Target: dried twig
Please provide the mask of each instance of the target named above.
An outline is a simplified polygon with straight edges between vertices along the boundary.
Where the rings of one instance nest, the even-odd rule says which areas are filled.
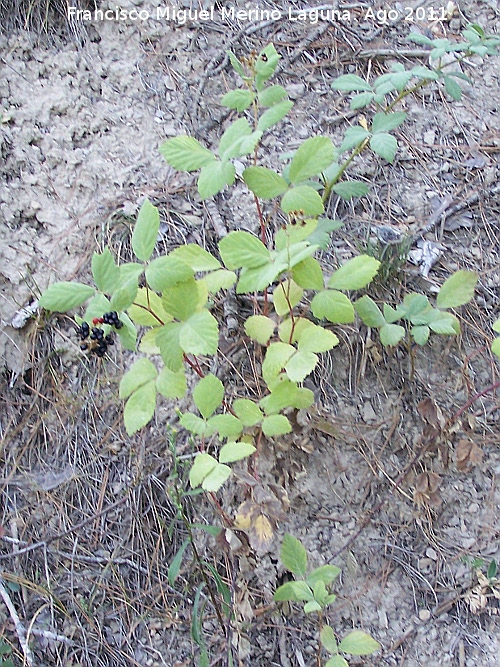
[[[0,594],[8,610],[15,627],[15,631],[24,655],[25,663],[28,667],[34,667],[34,656],[28,644],[26,630],[20,619],[16,609],[3,582],[2,576],[0,574]]]

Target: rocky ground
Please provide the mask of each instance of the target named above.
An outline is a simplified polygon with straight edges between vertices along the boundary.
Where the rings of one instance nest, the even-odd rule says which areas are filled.
[[[330,82],[344,72],[374,77],[395,61],[426,62],[405,39],[410,30],[455,38],[470,20],[498,34],[500,13],[494,2],[465,0],[443,21],[404,21],[411,8],[437,9],[433,3],[409,1],[395,6],[398,19],[388,24],[364,16],[373,3],[352,3],[350,21],[297,21],[301,4],[264,6],[284,11],[281,20],[175,22],[171,19],[74,21],[46,26],[48,34],[12,30],[0,36],[0,243],[1,385],[1,570],[4,587],[28,634],[36,666],[175,666],[199,664],[190,626],[199,575],[187,557],[174,587],[168,584],[167,569],[186,534],[171,498],[174,447],[182,463],[191,447],[181,433],[173,443],[174,412],[166,403],[158,410],[154,425],[132,439],[125,435],[116,387],[131,356],[116,349],[103,364],[81,354],[68,316],[46,318],[32,302],[54,280],[88,280],[92,252],[108,243],[120,259],[128,258],[132,223],[145,196],[161,208],[162,224],[158,252],[195,240],[212,250],[225,230],[257,227],[251,200],[241,186],[201,203],[192,176],[171,171],[157,150],[164,138],[187,132],[214,146],[229,115],[217,101],[236,81],[225,55],[228,48],[240,56],[273,42],[282,57],[277,77],[296,105],[264,146],[269,164],[313,134],[327,134],[338,142],[349,120],[349,96],[331,91]],[[351,658],[351,665],[497,667],[500,653],[498,589],[478,587],[478,569],[500,559],[498,478],[500,474],[498,390],[479,395],[498,381],[498,364],[490,355],[491,324],[498,315],[500,238],[498,185],[500,140],[498,59],[487,57],[462,65],[473,81],[457,103],[434,87],[406,103],[409,119],[400,132],[400,151],[393,167],[371,157],[360,158],[351,172],[371,183],[370,195],[350,205],[332,199],[329,213],[345,222],[322,259],[326,270],[354,255],[381,224],[413,235],[434,220],[426,238],[442,245],[443,254],[426,279],[412,263],[405,263],[396,281],[375,287],[387,300],[413,290],[432,294],[457,267],[477,270],[480,278],[474,302],[460,311],[463,335],[451,341],[437,337],[416,355],[414,373],[403,351],[388,355],[365,327],[338,329],[341,345],[325,357],[313,381],[318,403],[291,438],[265,447],[258,462],[261,479],[287,490],[290,507],[272,544],[262,553],[228,553],[200,530],[197,549],[232,587],[236,618],[231,634],[240,666],[315,666],[316,628],[312,617],[273,605],[272,593],[283,580],[278,548],[285,530],[304,541],[312,565],[333,563],[343,568],[329,622],[342,635],[354,627],[367,630],[383,645],[374,657]],[[213,665],[227,665],[227,647],[209,603],[202,622]],[[7,654],[17,666],[24,663],[11,610],[1,606],[0,631]],[[415,503],[415,485],[422,472],[439,475],[434,505]],[[251,385],[251,361],[239,336],[228,360]],[[184,507],[195,522],[217,523],[217,514],[197,496]],[[240,486],[230,486],[220,497],[226,512],[233,516],[242,499]],[[476,465],[461,465],[459,442],[469,439],[480,449]],[[121,0],[122,9],[154,12],[161,3],[142,4]],[[418,457],[430,428],[437,428],[436,445]]]

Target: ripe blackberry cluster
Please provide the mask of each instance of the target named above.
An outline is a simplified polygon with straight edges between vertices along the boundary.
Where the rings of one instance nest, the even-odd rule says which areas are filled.
[[[84,351],[88,351],[95,354],[99,357],[103,357],[106,354],[108,346],[114,345],[114,338],[112,333],[105,335],[104,330],[96,325],[101,324],[107,324],[112,326],[116,329],[120,329],[124,324],[119,320],[117,313],[114,311],[109,313],[105,313],[101,318],[93,318],[92,323],[92,329],[87,322],[83,322],[77,331],[81,341],[80,348]]]

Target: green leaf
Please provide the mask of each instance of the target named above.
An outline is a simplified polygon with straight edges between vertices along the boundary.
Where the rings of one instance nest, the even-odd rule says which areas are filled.
[[[189,539],[186,539],[181,545],[171,562],[168,569],[167,575],[170,586],[173,586],[179,574],[181,566],[184,553],[187,547],[190,543]]]
[[[360,197],[366,195],[370,188],[364,183],[357,181],[344,181],[335,184],[331,189],[342,198],[346,200],[349,200],[356,197]]]
[[[213,434],[213,429],[211,429],[206,421],[198,416],[190,412],[183,413],[179,421],[180,425],[185,429],[194,434],[200,436],[204,436],[209,434]]]
[[[194,488],[200,486],[204,479],[215,469],[218,464],[217,460],[207,453],[198,453],[195,458],[189,474],[189,479],[191,487]]]
[[[298,339],[298,349],[303,352],[307,352],[322,353],[327,351],[338,345],[339,341],[338,337],[332,332],[327,330],[320,326],[313,325],[305,330]]]
[[[222,289],[228,289],[236,282],[237,278],[236,274],[234,272],[221,269],[208,274],[204,278],[209,293],[215,294]]]
[[[400,341],[404,339],[406,332],[403,326],[394,324],[384,323],[380,328],[380,339],[384,347],[389,346],[396,346]]]
[[[156,388],[155,381],[151,380],[133,392],[126,402],[124,410],[124,421],[127,434],[131,435],[143,428],[153,417],[156,405]]]
[[[283,435],[292,431],[291,425],[288,419],[283,415],[273,415],[271,416],[265,417],[262,423],[262,431],[267,437],[271,437]]]
[[[145,272],[148,285],[154,290],[161,292],[167,289],[187,280],[193,276],[194,272],[187,264],[172,256],[172,252],[170,255],[159,257],[152,261],[147,267]]]
[[[214,493],[220,490],[220,489],[227,480],[231,474],[231,468],[223,464],[218,464],[205,478],[202,483],[202,488],[209,493]]]
[[[221,100],[221,104],[226,107],[231,109],[235,109],[240,112],[245,110],[251,106],[254,96],[250,90],[246,89],[237,89],[230,91],[223,96]]]
[[[448,94],[456,101],[460,101],[462,97],[462,90],[460,86],[454,79],[449,76],[444,76],[445,89]]]
[[[202,287],[193,277],[188,280],[171,287],[163,292],[162,301],[163,309],[173,317],[181,321],[185,321],[199,309],[200,291]]]
[[[319,319],[326,319],[331,322],[337,324],[345,324],[353,322],[355,317],[353,305],[346,295],[336,290],[326,290],[317,293],[311,301],[311,309],[315,317]]]
[[[267,349],[265,358],[262,365],[262,375],[267,384],[279,375],[287,362],[296,351],[296,349],[292,346],[282,342],[277,342],[275,343],[271,343]]]
[[[259,82],[263,82],[272,76],[276,69],[280,58],[273,44],[270,43],[260,52],[255,64],[256,74],[257,72],[256,82],[258,88]]]
[[[487,571],[487,575],[486,575],[489,580],[495,579],[498,571],[498,567],[496,562],[495,559],[492,559],[489,564]]]
[[[139,347],[139,351],[145,354],[150,355],[160,355],[160,350],[156,343],[156,337],[160,327],[154,327],[145,332],[141,339]]]
[[[217,377],[212,374],[208,374],[198,382],[193,392],[193,399],[198,409],[204,418],[208,419],[222,403],[224,395],[224,387],[222,383]]]
[[[236,290],[237,295],[256,291],[262,291],[274,282],[274,281],[281,273],[287,269],[286,263],[275,259],[262,266],[255,268],[243,268],[240,273],[240,276]]]
[[[312,571],[308,576],[306,580],[309,586],[314,587],[318,581],[322,581],[324,584],[326,586],[334,581],[341,574],[341,569],[335,566],[327,564],[328,565],[321,566]]]
[[[373,134],[390,132],[390,131],[395,129],[403,123],[408,115],[404,112],[392,112],[388,113],[380,112],[374,115],[371,130]]]
[[[314,369],[319,361],[319,359],[317,355],[311,352],[307,352],[297,351],[285,365],[285,368],[288,378],[294,382],[302,382]]]
[[[265,410],[266,414],[275,414],[287,407],[292,407],[298,409],[306,409],[314,403],[314,395],[312,391],[306,388],[299,388],[295,383],[287,379],[272,387],[271,394],[264,397],[260,402],[261,407]]]
[[[120,286],[114,291],[110,303],[110,309],[118,311],[126,310],[131,306],[135,299],[138,291],[138,282],[136,278],[123,283],[120,281]]]
[[[359,255],[348,261],[333,273],[328,283],[328,287],[340,290],[358,290],[367,286],[377,273],[380,266],[380,261],[368,255]]]
[[[236,73],[243,77],[245,73],[244,70],[242,63],[239,60],[232,52],[228,50],[227,52],[226,52],[230,60],[232,66]]]
[[[171,371],[168,367],[164,367],[160,372],[156,380],[156,385],[158,392],[168,399],[181,398],[185,395],[187,388],[185,373],[183,368],[176,372]]]
[[[380,327],[386,323],[382,313],[374,301],[369,296],[365,295],[354,303],[354,308],[366,326],[376,328]]]
[[[304,613],[313,613],[318,612],[322,610],[322,606],[315,600],[314,600],[307,602],[304,606]]]
[[[243,178],[249,189],[258,197],[264,199],[271,199],[284,193],[288,188],[288,184],[283,177],[272,170],[264,167],[253,166],[245,169],[243,173]]]
[[[100,317],[106,312],[110,312],[110,302],[104,294],[99,293],[95,293],[88,303],[84,314],[81,320],[90,323],[92,319],[96,317]],[[79,317],[77,320],[79,324],[80,322]]]
[[[290,100],[285,100],[272,106],[263,113],[260,117],[257,124],[257,129],[262,132],[266,131],[276,124],[285,117],[293,106],[293,102]]]
[[[372,150],[377,154],[392,164],[397,150],[397,141],[395,137],[387,133],[379,133],[372,136],[369,143]]]
[[[430,331],[429,327],[425,325],[418,325],[412,327],[410,332],[415,342],[416,343],[421,346],[425,345],[429,339]]]
[[[253,152],[256,146],[262,137],[263,132],[260,130],[256,130],[247,136],[243,136],[241,140],[241,144],[239,150],[239,156],[247,155]]]
[[[157,370],[153,363],[146,358],[139,358],[123,376],[120,382],[119,389],[119,396],[122,400],[128,398],[132,393],[145,384],[157,378]]]
[[[236,399],[232,405],[233,410],[238,418],[239,418],[245,427],[251,427],[261,422],[263,418],[263,414],[259,407],[252,401],[248,399]]]
[[[304,293],[302,288],[297,285],[293,280],[289,279],[279,283],[273,292],[273,303],[276,313],[281,316],[285,315],[299,303],[300,303]]]
[[[164,309],[162,303],[161,298],[154,292],[146,288],[140,288],[137,293],[133,303],[128,309],[128,315],[135,324],[146,326],[157,326],[168,323],[172,318]]]
[[[226,267],[231,270],[242,267],[249,268],[256,268],[262,266],[270,261],[270,255],[269,251],[260,240],[248,232],[242,231],[233,231],[221,240],[219,244],[220,253]]]
[[[449,277],[442,286],[437,296],[436,304],[440,308],[455,308],[465,304],[473,299],[475,287],[477,283],[478,277],[475,272],[464,270],[459,270]]]
[[[265,107],[271,107],[275,105],[279,102],[288,97],[286,90],[280,85],[272,85],[261,90],[258,94],[258,98],[260,106]]]
[[[307,563],[307,554],[306,550],[300,541],[287,532],[284,536],[280,552],[280,558],[283,565],[286,569],[296,576],[302,578],[306,577]]]
[[[274,601],[310,601],[313,599],[313,595],[312,591],[304,581],[292,581],[284,584],[277,589],[274,594]]]
[[[318,261],[312,257],[307,257],[293,267],[292,274],[293,279],[296,284],[305,289],[323,289],[324,283],[323,273],[320,265]]]
[[[329,137],[315,136],[304,141],[295,154],[289,166],[289,178],[292,183],[299,183],[319,174],[327,168],[335,160],[335,150],[332,141]]]
[[[207,165],[215,160],[215,156],[207,149],[200,144],[195,138],[185,135],[181,135],[167,140],[160,146],[159,151],[166,161],[174,168],[181,171],[193,171]]]
[[[363,108],[369,105],[373,101],[374,97],[374,92],[364,92],[356,95],[351,99],[350,106],[351,110],[355,110]]]
[[[432,45],[432,40],[428,37],[420,33],[410,33],[407,38],[407,40],[416,43],[420,45],[424,45],[428,46]]]
[[[220,262],[210,253],[197,244],[193,243],[189,243],[179,247],[169,254],[169,257],[177,261],[179,260],[190,268],[193,272],[211,271],[219,269],[221,266]],[[177,282],[181,282],[179,279]]]
[[[354,655],[368,655],[378,651],[381,647],[379,643],[368,634],[359,630],[354,630],[345,637],[343,638],[338,647],[340,651]]]
[[[254,315],[247,318],[244,325],[245,331],[248,336],[262,345],[267,345],[267,343],[273,334],[277,324],[270,318],[260,315]]]
[[[457,319],[453,314],[433,309],[427,319],[427,324],[433,332],[443,335],[456,335],[460,333],[460,325]]]
[[[309,242],[314,245],[318,245],[322,249],[327,249],[330,242],[331,232],[336,231],[341,228],[343,223],[341,221],[327,218],[318,218],[317,225],[315,230],[309,237]]]
[[[212,416],[208,421],[209,426],[217,432],[221,438],[229,438],[233,439],[239,436],[243,429],[243,424],[238,418],[230,414],[220,414]]]
[[[364,142],[367,138],[371,136],[371,133],[367,130],[359,125],[357,125],[348,128],[345,133],[344,138],[339,150],[341,153],[352,149],[358,146]]]
[[[324,667],[349,667],[348,663],[343,656],[337,654],[330,658],[327,662]]]
[[[495,332],[500,333],[500,317],[493,323],[492,328]]]
[[[333,629],[330,626],[326,625],[322,627],[320,634],[320,640],[323,647],[331,654],[335,655],[338,651],[338,647],[337,643]]]
[[[288,190],[284,195],[281,202],[281,207],[285,213],[301,211],[304,215],[317,216],[324,212],[324,207],[321,197],[318,192],[311,187],[306,185],[301,185]]]
[[[198,180],[198,191],[202,199],[206,199],[216,194],[224,189],[225,185],[233,185],[235,178],[235,169],[233,163],[226,161],[214,161],[202,168]]]
[[[372,88],[370,84],[359,76],[352,74],[346,74],[348,75],[343,75],[335,79],[331,85],[333,89],[346,92],[355,91],[372,91]]]
[[[108,247],[106,247],[102,254],[94,253],[92,260],[92,272],[95,284],[100,291],[106,293],[112,293],[117,286],[119,279],[119,267],[115,264],[114,259]]]
[[[252,130],[246,118],[239,118],[230,125],[225,131],[220,139],[219,148],[219,153],[223,161],[236,157],[241,155],[241,144],[243,138],[252,134]]]
[[[439,79],[439,74],[435,71],[425,67],[421,66],[416,66],[412,68],[411,73],[416,77],[423,79],[435,80]]]
[[[417,325],[427,323],[426,315],[431,309],[428,298],[424,295],[416,293],[410,293],[405,296],[403,303],[406,311],[403,317],[408,320]],[[398,310],[395,311],[397,314]]]
[[[70,282],[60,282],[49,286],[42,295],[39,301],[39,306],[49,311],[64,312],[68,311],[82,304],[90,298],[95,292],[94,288],[80,283]]]
[[[165,364],[171,371],[176,372],[182,368],[183,362],[183,352],[179,343],[180,332],[183,325],[179,323],[174,322],[166,325],[160,328],[156,336],[156,342],[159,348],[163,360]]]
[[[134,351],[135,349],[137,337],[137,330],[135,326],[130,319],[125,313],[122,313],[120,318],[124,326],[119,329],[117,333],[120,339],[121,344],[123,348],[129,350]]]
[[[182,324],[179,335],[179,343],[181,348],[184,352],[197,355],[202,354],[214,355],[217,351],[218,343],[218,324],[214,317],[206,310],[201,310],[203,311],[193,314],[187,321]]]
[[[248,457],[256,451],[255,447],[249,443],[243,442],[229,442],[221,448],[219,455],[219,463],[230,463],[238,461]]]
[[[145,261],[149,260],[153,252],[157,240],[160,223],[158,209],[154,206],[146,199],[140,208],[132,236],[132,248],[136,257],[141,261]]]

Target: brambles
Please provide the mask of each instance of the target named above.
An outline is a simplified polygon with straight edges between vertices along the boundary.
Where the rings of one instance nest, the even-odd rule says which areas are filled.
[[[290,111],[292,105],[283,86],[267,84],[280,59],[273,44],[241,61],[230,53],[231,62],[243,86],[226,94],[221,103],[242,115],[225,127],[217,149],[210,150],[192,136],[169,138],[159,150],[173,168],[198,173],[197,186],[201,198],[211,197],[236,182],[235,160],[248,162],[241,173],[243,181],[255,197],[260,237],[247,231],[231,230],[220,242],[216,254],[190,242],[161,256],[154,257],[160,224],[159,210],[146,199],[141,207],[131,238],[134,261],[118,265],[108,247],[92,257],[93,288],[79,283],[59,283],[48,288],[39,303],[48,310],[65,311],[87,304],[79,334],[83,344],[101,357],[114,339],[105,327],[115,329],[124,347],[138,354],[120,381],[119,396],[124,402],[124,424],[130,436],[151,422],[160,399],[179,400],[192,388],[192,408],[179,414],[179,425],[193,436],[198,448],[188,475],[192,494],[204,490],[212,499],[232,475],[232,465],[255,455],[263,438],[272,439],[292,432],[291,412],[311,407],[315,396],[303,383],[319,365],[320,355],[339,345],[338,327],[361,320],[367,327],[378,329],[383,346],[395,347],[403,342],[411,355],[413,342],[423,347],[432,334],[451,336],[460,333],[459,321],[451,311],[472,299],[478,276],[473,272],[459,271],[445,281],[435,301],[420,293],[407,293],[400,304],[378,303],[368,294],[358,297],[382,271],[384,261],[400,268],[405,253],[392,254],[387,250],[392,244],[383,236],[379,256],[373,248],[344,263],[327,276],[317,258],[341,223],[328,217],[328,203],[332,192],[347,200],[367,194],[367,184],[345,179],[348,166],[366,149],[392,164],[397,150],[396,129],[406,121],[406,113],[393,109],[405,96],[434,81],[444,81],[445,88],[456,92],[439,63],[435,70],[419,67],[407,72],[398,68],[370,84],[350,75],[334,81],[336,89],[366,93],[362,101],[358,95],[354,107],[369,106],[373,111],[371,120],[360,118],[358,125],[347,129],[339,147],[327,136],[316,136],[303,141],[280,172],[256,163],[263,136]],[[247,395],[231,400],[221,379],[211,372],[211,359],[219,350],[219,321],[213,298],[233,286],[237,295],[251,295],[256,311],[244,322],[244,331],[262,358],[257,396]],[[242,529],[257,552],[268,547],[277,524],[289,506],[284,489],[276,487],[269,493],[257,484],[249,484],[248,495],[234,517],[220,510],[225,529]],[[304,600],[306,612],[321,613],[336,597],[328,590],[338,568],[326,566],[307,575],[303,549],[288,536],[282,562],[301,579],[277,590],[277,599]],[[366,634],[356,631],[337,644],[333,631],[326,625],[321,631],[322,646],[331,654],[327,666],[346,664],[339,651],[360,655],[377,650],[378,644]],[[195,594],[193,637],[201,648],[202,586]],[[469,42],[463,42],[462,54],[474,53],[472,46],[494,47],[475,28]],[[173,579],[186,545],[170,570]],[[446,43],[443,53],[457,50]],[[433,492],[431,483],[422,492]]]

